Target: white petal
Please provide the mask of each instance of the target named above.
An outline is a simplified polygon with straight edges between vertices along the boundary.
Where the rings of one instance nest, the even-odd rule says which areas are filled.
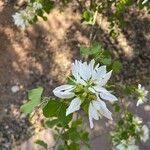
[[[107,73],[101,78],[99,80],[97,83],[98,85],[103,86],[105,85],[110,78],[112,73],[112,71],[111,71]]]
[[[103,77],[106,73],[106,66],[104,66],[106,65],[102,66],[97,69],[97,73],[99,77]]]
[[[96,60],[92,59],[89,64],[90,69],[93,70],[94,68],[95,61]]]
[[[107,93],[100,93],[100,97],[105,100],[109,100],[111,102],[117,101],[118,100],[117,97],[116,97],[110,93],[109,92]]]
[[[80,109],[81,102],[80,99],[76,98],[72,100],[69,106],[66,111],[66,116]]]
[[[138,89],[141,89],[141,84],[138,84]]]
[[[80,83],[82,85],[86,86],[88,84],[82,79],[81,78],[79,75],[76,81],[76,83]]]
[[[111,115],[112,113],[107,109],[106,105],[102,100],[98,99],[97,104],[99,108],[99,110],[98,110],[100,113],[102,115],[111,120],[112,120],[112,116]]]
[[[93,105],[94,104],[90,103],[89,108],[89,115],[96,120],[100,119],[99,118],[97,111]]]
[[[93,89],[95,89],[95,91],[99,92],[103,92],[107,91],[104,87],[97,85],[98,86],[93,86]]]
[[[79,75],[78,71],[79,73],[78,61],[76,59],[74,64],[73,62],[72,64],[72,68],[71,66],[72,74],[75,78],[77,81],[77,79]]]
[[[90,75],[92,75],[90,77],[93,75],[94,69],[95,60],[93,59],[92,59],[89,64]]]
[[[75,63],[72,64],[72,68],[71,68],[73,76],[75,77],[76,81],[76,83],[79,83],[86,86],[87,84],[83,79],[85,78],[86,80],[86,75],[89,74],[84,72],[88,72],[87,71],[83,65],[81,61],[79,61],[75,60]],[[83,69],[84,67],[84,71]]]
[[[93,128],[94,126],[93,122],[93,118],[89,115],[90,128]]]
[[[137,102],[136,106],[140,106],[138,105],[143,104],[143,100],[141,99],[140,98]]]
[[[94,88],[90,87],[88,88],[89,90],[90,91],[95,94],[96,92]]]
[[[98,120],[98,115],[95,109],[92,104],[93,103],[90,103],[89,108],[89,117],[90,127],[93,128],[94,126],[93,122],[93,118],[97,120]]]
[[[92,74],[92,79],[94,80],[98,80],[103,77],[106,73],[106,66],[103,66],[99,67],[95,67],[95,70]]]
[[[100,93],[100,97],[103,99],[108,100],[111,102],[117,101],[118,100],[117,97],[116,97],[108,91],[103,87],[99,86],[94,86],[93,88],[98,92]]]
[[[74,86],[70,85],[62,85],[58,87],[56,87],[53,91],[54,95],[60,98],[70,98],[74,97],[75,94],[71,91],[74,89]]]
[[[102,118],[101,114],[98,112],[101,108],[99,101],[95,100],[97,101],[93,100],[95,101],[92,101],[93,105],[97,112],[99,117]]]
[[[90,79],[91,75],[91,69],[89,65],[88,66],[87,62],[83,62],[85,63],[80,63],[80,72],[79,73],[83,80],[84,79],[86,81]]]

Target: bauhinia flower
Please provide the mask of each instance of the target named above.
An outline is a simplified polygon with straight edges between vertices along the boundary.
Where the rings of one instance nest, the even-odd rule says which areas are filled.
[[[38,2],[34,2],[33,5],[33,9],[36,10],[42,9],[43,5],[42,7],[41,3]]]
[[[62,85],[58,87],[53,90],[54,95],[60,98],[65,99],[72,99],[72,100],[69,106],[66,111],[66,115],[68,115],[74,112],[79,110],[83,105],[88,104],[88,111],[89,117],[90,127],[93,128],[93,119],[97,120],[103,116],[104,116],[109,119],[112,119],[111,113],[107,108],[105,103],[103,100],[109,101],[112,102],[117,101],[117,98],[106,89],[105,86],[108,80],[110,79],[112,71],[107,72],[106,70],[106,66],[100,66],[99,64],[95,65],[95,61],[93,60],[90,61],[89,64],[87,62],[83,62],[79,61],[76,60],[72,65],[71,71],[74,78],[71,80],[75,83],[74,84],[70,84]]]
[[[23,10],[18,13],[16,13],[12,16],[14,20],[14,22],[16,25],[24,30],[29,24],[28,20],[28,16],[26,12],[26,11]]]
[[[37,2],[31,3],[29,0],[29,3],[27,7],[25,8],[27,9],[21,10],[18,14],[18,12],[13,15],[12,16],[14,20],[14,23],[19,27],[24,30],[27,26],[28,27],[33,20],[36,15],[37,11],[37,10],[42,9],[42,7],[41,3]]]
[[[147,97],[148,92],[145,88],[140,85],[142,84],[139,84],[138,87],[137,91],[138,95],[138,97],[137,106],[138,106],[143,103],[147,101],[146,95]]]

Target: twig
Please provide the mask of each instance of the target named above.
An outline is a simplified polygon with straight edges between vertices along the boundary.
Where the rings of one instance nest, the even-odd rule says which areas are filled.
[[[62,128],[59,135],[58,136],[54,146],[53,146],[49,148],[55,150],[56,147],[59,141],[61,135],[65,129],[66,128]]]

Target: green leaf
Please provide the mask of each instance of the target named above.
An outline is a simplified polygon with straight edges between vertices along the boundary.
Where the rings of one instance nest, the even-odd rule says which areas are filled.
[[[47,104],[43,109],[43,114],[46,118],[53,117],[53,116],[57,117],[58,110],[59,112],[60,110],[60,102],[55,100],[50,100]]]
[[[136,87],[133,85],[126,85],[124,88],[124,93],[127,95],[134,94],[136,90]]]
[[[87,11],[84,11],[83,15],[83,19],[87,22],[91,22],[93,19],[93,15],[90,11],[86,10]]]
[[[52,120],[48,120],[44,123],[50,128],[52,128],[56,125],[60,123],[59,122],[58,119],[54,119]]]
[[[66,117],[66,112],[67,106],[63,104],[61,107],[61,108],[57,116],[58,116],[58,119],[61,125],[64,126],[68,125],[68,124],[72,119],[72,114],[71,114],[67,116]]]
[[[86,48],[87,47],[81,47],[80,50],[81,55],[82,54],[89,55],[93,55],[99,53],[102,48],[100,44],[96,43],[93,43],[91,46]]]
[[[31,113],[35,108],[35,107],[39,105],[41,101],[41,96],[43,92],[43,88],[42,87],[38,87],[38,88],[30,90],[28,93],[28,98],[30,101],[22,105],[20,109],[21,109],[22,112],[27,113]]]
[[[116,103],[113,104],[114,110],[116,112],[120,112],[120,108],[121,109],[119,105]]]
[[[80,133],[80,137],[82,141],[89,141],[89,133],[84,131]]]
[[[91,103],[87,102],[85,103],[84,103],[81,105],[85,113],[86,112],[88,115],[89,105]]]
[[[117,36],[118,38],[119,33],[120,32],[118,32],[113,29],[110,31],[110,36],[115,39]]]
[[[80,150],[80,145],[76,143],[71,143],[69,146],[70,150]]]
[[[74,128],[70,128],[68,131],[68,138],[73,141],[75,141],[75,142],[80,140],[80,136],[76,129]]]
[[[45,12],[47,13],[51,13],[49,12],[53,9],[54,5],[54,2],[50,0],[41,0],[41,3]]]
[[[82,125],[82,119],[80,118],[78,119],[74,121],[73,121],[71,126],[72,128],[76,128],[80,125]]]
[[[119,73],[121,71],[122,67],[122,65],[120,61],[114,61],[113,66],[112,64],[112,69],[114,73]]]
[[[101,63],[105,65],[107,65],[111,64],[111,58],[105,58],[101,60]]]
[[[48,146],[47,143],[46,143],[43,141],[38,139],[38,140],[35,141],[35,143],[45,148],[45,150],[48,150]]]
[[[66,126],[71,120],[72,118],[72,114],[71,114],[67,116],[66,115],[67,104],[66,106],[63,102],[54,100],[50,100],[47,104],[43,109],[43,115],[47,118],[53,117],[57,117],[59,121],[59,122],[62,126]]]
[[[59,145],[57,149],[58,150],[66,150],[67,148],[67,146],[65,145]]]

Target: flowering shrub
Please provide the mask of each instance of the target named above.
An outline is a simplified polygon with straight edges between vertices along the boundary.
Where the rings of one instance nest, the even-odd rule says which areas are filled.
[[[143,9],[146,8],[149,12],[150,8],[150,1],[148,0],[140,0],[136,1],[132,0],[106,0],[108,1],[102,0],[103,1],[97,0],[88,0],[90,1],[84,0],[75,0],[81,9],[82,13],[83,13],[82,17],[85,23],[89,25],[93,25],[96,23],[96,19],[99,14],[102,14],[108,17],[108,21],[110,22],[110,35],[114,37],[117,35],[117,27],[119,27],[123,25],[125,21],[123,15],[128,8],[133,5],[136,5],[139,9]],[[61,8],[63,7],[61,6],[67,6],[67,4],[72,2],[74,1],[68,0],[61,0],[54,2],[56,1],[48,0],[28,0],[27,3],[27,7],[23,10],[20,11],[13,15],[14,21],[15,24],[19,27],[23,29],[31,24],[35,23],[38,21],[38,17],[40,17],[44,19],[42,20],[47,20],[47,18],[44,14],[49,14],[52,9],[56,7]],[[108,15],[106,14],[111,14],[112,15]]]
[[[149,138],[149,130],[147,126],[143,124],[141,119],[137,118],[133,113],[129,111],[130,104],[127,100],[136,100],[136,105],[138,106],[148,100],[147,97],[148,91],[140,85],[136,86],[117,83],[110,80],[112,76],[119,73],[122,68],[122,63],[118,60],[112,60],[111,54],[100,45],[95,42],[88,47],[81,47],[80,50],[81,54],[93,59],[89,61],[75,60],[71,67],[71,75],[69,76],[66,84],[56,87],[53,92],[56,97],[46,97],[42,96],[43,92],[43,88],[41,86],[28,92],[28,97],[29,101],[21,106],[21,111],[33,115],[38,109],[42,109],[42,112],[45,118],[44,124],[45,122],[46,127],[55,129],[56,135],[55,134],[56,144],[51,148],[61,150],[79,150],[82,142],[88,149],[92,149],[88,142],[89,140],[89,135],[85,128],[85,123],[83,119],[81,111],[87,115],[89,119],[89,126],[94,129],[94,121],[105,117],[113,121],[114,130],[110,134],[114,150],[137,150],[138,146],[137,145],[139,141],[146,142]],[[116,35],[114,28],[115,26],[119,27],[124,20],[122,19],[123,14],[128,7],[136,4],[141,9],[146,7],[149,12],[150,2],[147,0],[142,1],[140,0],[136,2],[132,0],[124,0],[92,1],[84,1],[76,0],[82,9],[84,23],[93,26],[96,22],[96,17],[100,14],[106,14],[113,8],[112,14],[109,18],[110,24],[110,32],[112,36]],[[44,13],[49,13],[51,9],[55,7],[58,3],[50,0],[29,0],[26,8],[13,16],[15,24],[23,29],[38,21],[38,17],[42,17],[45,21],[47,19]],[[50,149],[47,144],[39,139],[35,142],[46,149]],[[110,112],[106,105],[108,101],[115,111]],[[61,0],[60,3],[65,5],[72,1],[66,0]]]
[[[140,141],[146,142],[149,137],[149,130],[147,126],[143,124],[141,120],[133,115],[133,113],[128,110],[129,104],[123,103],[122,97],[136,99],[137,105],[142,104],[146,100],[147,92],[139,83],[138,87],[126,85],[126,86],[115,83],[110,83],[109,81],[112,74],[118,73],[121,68],[119,61],[111,61],[112,63],[105,61],[108,57],[111,58],[108,54],[107,57],[104,55],[104,49],[99,49],[100,45],[95,48],[95,43],[94,45],[95,51],[91,51],[90,55],[101,53],[101,59],[96,58],[95,60],[93,59],[89,62],[84,62],[77,60],[72,64],[71,69],[71,74],[68,78],[67,84],[57,87],[52,91],[57,98],[51,97],[42,97],[43,88],[39,87],[30,91],[28,97],[30,101],[22,105],[21,109],[23,112],[30,113],[42,108],[45,119],[45,123],[47,127],[52,128],[56,131],[56,143],[53,148],[60,150],[72,149],[79,150],[82,141],[87,147],[87,149],[91,149],[91,147],[88,143],[89,139],[89,134],[85,129],[85,125],[81,115],[80,111],[82,111],[88,116],[89,120],[89,126],[94,129],[94,123],[92,121],[102,119],[103,116],[111,120],[115,119],[114,126],[114,130],[110,133],[114,149],[121,150],[137,150],[137,142]],[[112,114],[108,109],[105,102],[109,101],[114,109],[114,117],[112,117]],[[92,50],[93,46],[87,48],[81,48],[81,54],[89,54],[88,50]],[[47,145],[44,141],[38,140],[35,142],[45,147],[45,149],[49,149]],[[122,94],[123,95],[119,95],[116,90],[118,87]],[[116,121],[115,115],[118,116],[119,114],[119,118]],[[111,93],[116,93],[115,96]],[[57,144],[64,143],[60,145]],[[118,64],[120,65],[113,65]]]

